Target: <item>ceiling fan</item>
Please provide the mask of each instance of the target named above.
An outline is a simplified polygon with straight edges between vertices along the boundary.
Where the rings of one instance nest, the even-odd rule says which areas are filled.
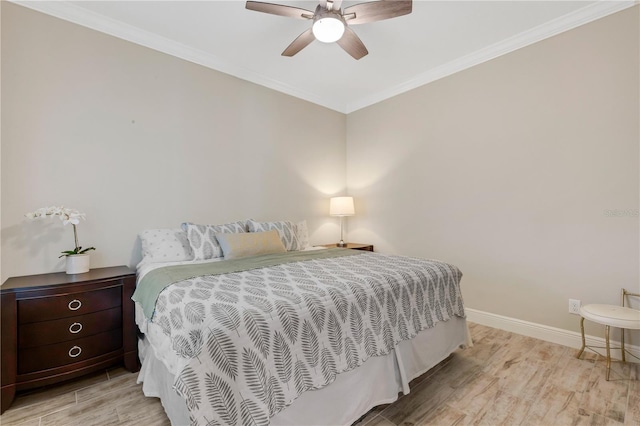
[[[297,7],[254,1],[246,1],[246,8],[250,10],[299,19],[313,20],[313,26],[301,34],[283,51],[281,55],[290,57],[296,54],[316,39],[322,42],[329,43],[335,42],[350,55],[357,60],[369,54],[363,43],[349,26],[388,19],[408,14],[412,12],[412,0],[381,0],[358,4],[341,9],[342,0],[320,0],[314,12]]]

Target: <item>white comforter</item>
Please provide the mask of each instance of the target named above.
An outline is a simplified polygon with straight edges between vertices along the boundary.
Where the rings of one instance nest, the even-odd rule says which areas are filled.
[[[399,341],[411,339],[419,332],[455,315],[465,317],[459,285],[461,274],[456,267],[442,262],[373,253],[363,253],[359,255],[292,263],[229,274],[199,277],[173,284],[160,293],[152,321],[161,326],[181,362],[175,385],[178,392],[185,398],[192,422],[198,424],[269,424],[269,418],[280,411],[306,390],[324,387],[333,381],[338,373],[356,368],[370,357],[389,353]]]

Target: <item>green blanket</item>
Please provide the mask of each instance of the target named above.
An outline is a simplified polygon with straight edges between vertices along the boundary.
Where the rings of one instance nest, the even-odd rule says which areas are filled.
[[[156,269],[146,274],[138,284],[132,298],[136,302],[140,303],[147,318],[151,320],[158,296],[167,286],[180,281],[207,275],[216,275],[239,272],[282,264],[309,260],[330,258],[353,255],[363,254],[363,251],[336,248],[323,250],[299,251],[263,255],[259,256],[227,260],[218,262],[192,264],[168,266]]]

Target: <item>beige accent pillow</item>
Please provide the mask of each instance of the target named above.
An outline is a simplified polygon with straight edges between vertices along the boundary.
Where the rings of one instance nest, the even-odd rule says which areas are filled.
[[[274,229],[270,231],[249,233],[216,233],[215,235],[221,247],[225,259],[230,259],[276,253],[282,253],[287,251],[280,238],[278,231]]]

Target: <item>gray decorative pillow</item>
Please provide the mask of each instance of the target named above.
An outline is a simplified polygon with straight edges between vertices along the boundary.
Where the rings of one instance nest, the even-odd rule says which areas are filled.
[[[156,262],[185,261],[193,259],[193,255],[187,237],[187,233],[183,230],[178,228],[176,229],[155,229],[145,230],[139,233],[141,244],[143,261]]]
[[[298,222],[295,226],[295,232],[298,239],[299,246],[298,250],[303,250],[309,247],[309,238],[307,224],[306,220]]]
[[[257,222],[251,219],[247,221],[247,225],[249,232],[264,232],[276,229],[287,251],[294,251],[299,250],[299,244],[295,229],[295,224],[289,221],[267,222]]]
[[[221,257],[223,256],[222,250],[215,236],[216,233],[243,233],[247,232],[245,222],[239,220],[239,222],[217,225],[199,225],[191,223],[183,223],[182,228],[186,230],[189,244],[194,256],[194,260],[202,260]]]

